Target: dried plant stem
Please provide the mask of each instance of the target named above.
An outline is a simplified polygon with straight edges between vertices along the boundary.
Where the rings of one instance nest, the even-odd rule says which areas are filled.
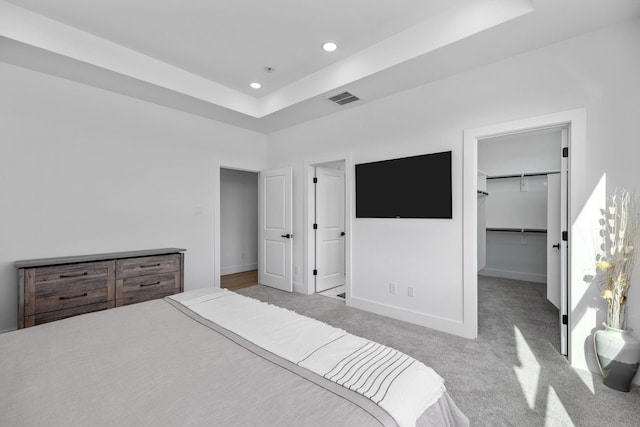
[[[604,255],[600,260],[597,265],[604,275],[602,295],[607,301],[608,305],[607,325],[619,329],[624,329],[626,325],[626,303],[627,293],[631,285],[630,277],[633,271],[635,259],[635,245],[640,235],[640,213],[637,200],[629,191],[624,189],[615,191],[610,200],[610,204],[604,212],[603,237],[603,243]]]

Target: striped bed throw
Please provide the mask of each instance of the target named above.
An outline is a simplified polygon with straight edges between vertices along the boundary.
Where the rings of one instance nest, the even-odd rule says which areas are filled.
[[[400,352],[373,342],[369,342],[356,350],[337,364],[329,371],[325,373],[324,377],[361,394],[378,404],[385,399],[391,384],[408,368],[416,361]]]

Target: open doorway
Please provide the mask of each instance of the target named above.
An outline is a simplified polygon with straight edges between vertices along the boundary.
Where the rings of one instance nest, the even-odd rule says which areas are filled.
[[[220,287],[232,290],[240,289],[246,287],[256,285],[258,281],[258,173],[234,169],[220,168]]]
[[[563,224],[566,230],[567,194],[566,169],[563,165],[563,149],[567,142],[568,126],[559,126],[490,137],[478,140],[478,200],[477,204],[478,236],[478,304],[486,309],[481,311],[481,316],[493,316],[493,312],[500,313],[499,307],[489,308],[496,292],[517,300],[526,299],[542,329],[546,318],[547,330],[557,330],[549,339],[560,353],[566,354],[566,347],[562,327],[557,329],[553,326],[560,317],[562,285],[566,296],[566,268],[561,268],[567,257],[562,256],[561,240]]]
[[[478,320],[480,308],[478,304],[478,220],[477,216],[478,162],[477,153],[479,141],[493,137],[561,126],[567,128],[567,157],[563,157],[563,165],[566,169],[567,228],[562,229],[561,252],[566,270],[562,275],[566,280],[566,285],[560,287],[567,293],[561,296],[561,301],[558,322],[569,362],[574,366],[586,369],[588,364],[582,355],[584,343],[581,339],[575,340],[571,337],[576,331],[581,318],[575,315],[574,301],[579,301],[585,293],[580,286],[583,268],[580,260],[576,255],[576,222],[582,208],[581,198],[587,191],[583,177],[586,176],[586,138],[587,132],[586,109],[580,108],[489,125],[464,130],[463,174],[463,222],[464,226],[463,241],[463,263],[464,319],[461,326],[461,335],[470,338],[478,337]]]
[[[314,291],[324,296],[345,300],[346,296],[346,251],[345,238],[346,234],[345,195],[345,161],[335,161],[313,165],[313,208],[311,213],[313,225],[313,247],[314,251],[313,262]]]

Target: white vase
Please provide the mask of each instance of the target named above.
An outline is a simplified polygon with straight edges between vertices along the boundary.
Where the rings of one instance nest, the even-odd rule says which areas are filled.
[[[640,342],[630,334],[631,330],[625,330],[613,328],[603,324],[606,330],[597,330],[594,335],[594,344],[597,357],[598,365],[603,376],[603,383],[613,389],[620,391],[629,392],[632,381],[637,372],[640,365]]]

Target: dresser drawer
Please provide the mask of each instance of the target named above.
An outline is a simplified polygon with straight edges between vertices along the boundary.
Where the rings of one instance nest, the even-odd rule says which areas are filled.
[[[103,261],[68,265],[60,265],[28,269],[26,273],[25,290],[25,308],[24,315],[29,316],[81,306],[102,303],[115,300],[115,283],[113,279],[114,261]]]
[[[116,284],[116,306],[126,305],[165,297],[180,292],[180,272],[168,273],[140,276],[123,279],[118,280]]]
[[[25,317],[24,326],[28,327],[50,322],[82,314],[114,308],[115,304],[114,300],[110,301],[85,305],[60,310],[45,312]]]
[[[126,259],[116,260],[116,278],[120,279],[153,274],[178,271],[181,269],[180,254],[165,255]]]
[[[37,314],[51,311],[97,303],[101,303],[109,301],[111,299],[107,287],[104,285],[97,289],[72,292],[65,292],[60,294],[37,298],[35,300],[35,309],[33,314]]]
[[[103,279],[107,277],[109,273],[109,267],[114,263],[111,261],[103,261],[99,262],[92,262],[75,264],[61,265],[42,267],[38,267],[34,269],[34,281],[41,290],[48,285],[54,288],[56,284],[65,283],[72,283],[86,281],[96,279]]]

